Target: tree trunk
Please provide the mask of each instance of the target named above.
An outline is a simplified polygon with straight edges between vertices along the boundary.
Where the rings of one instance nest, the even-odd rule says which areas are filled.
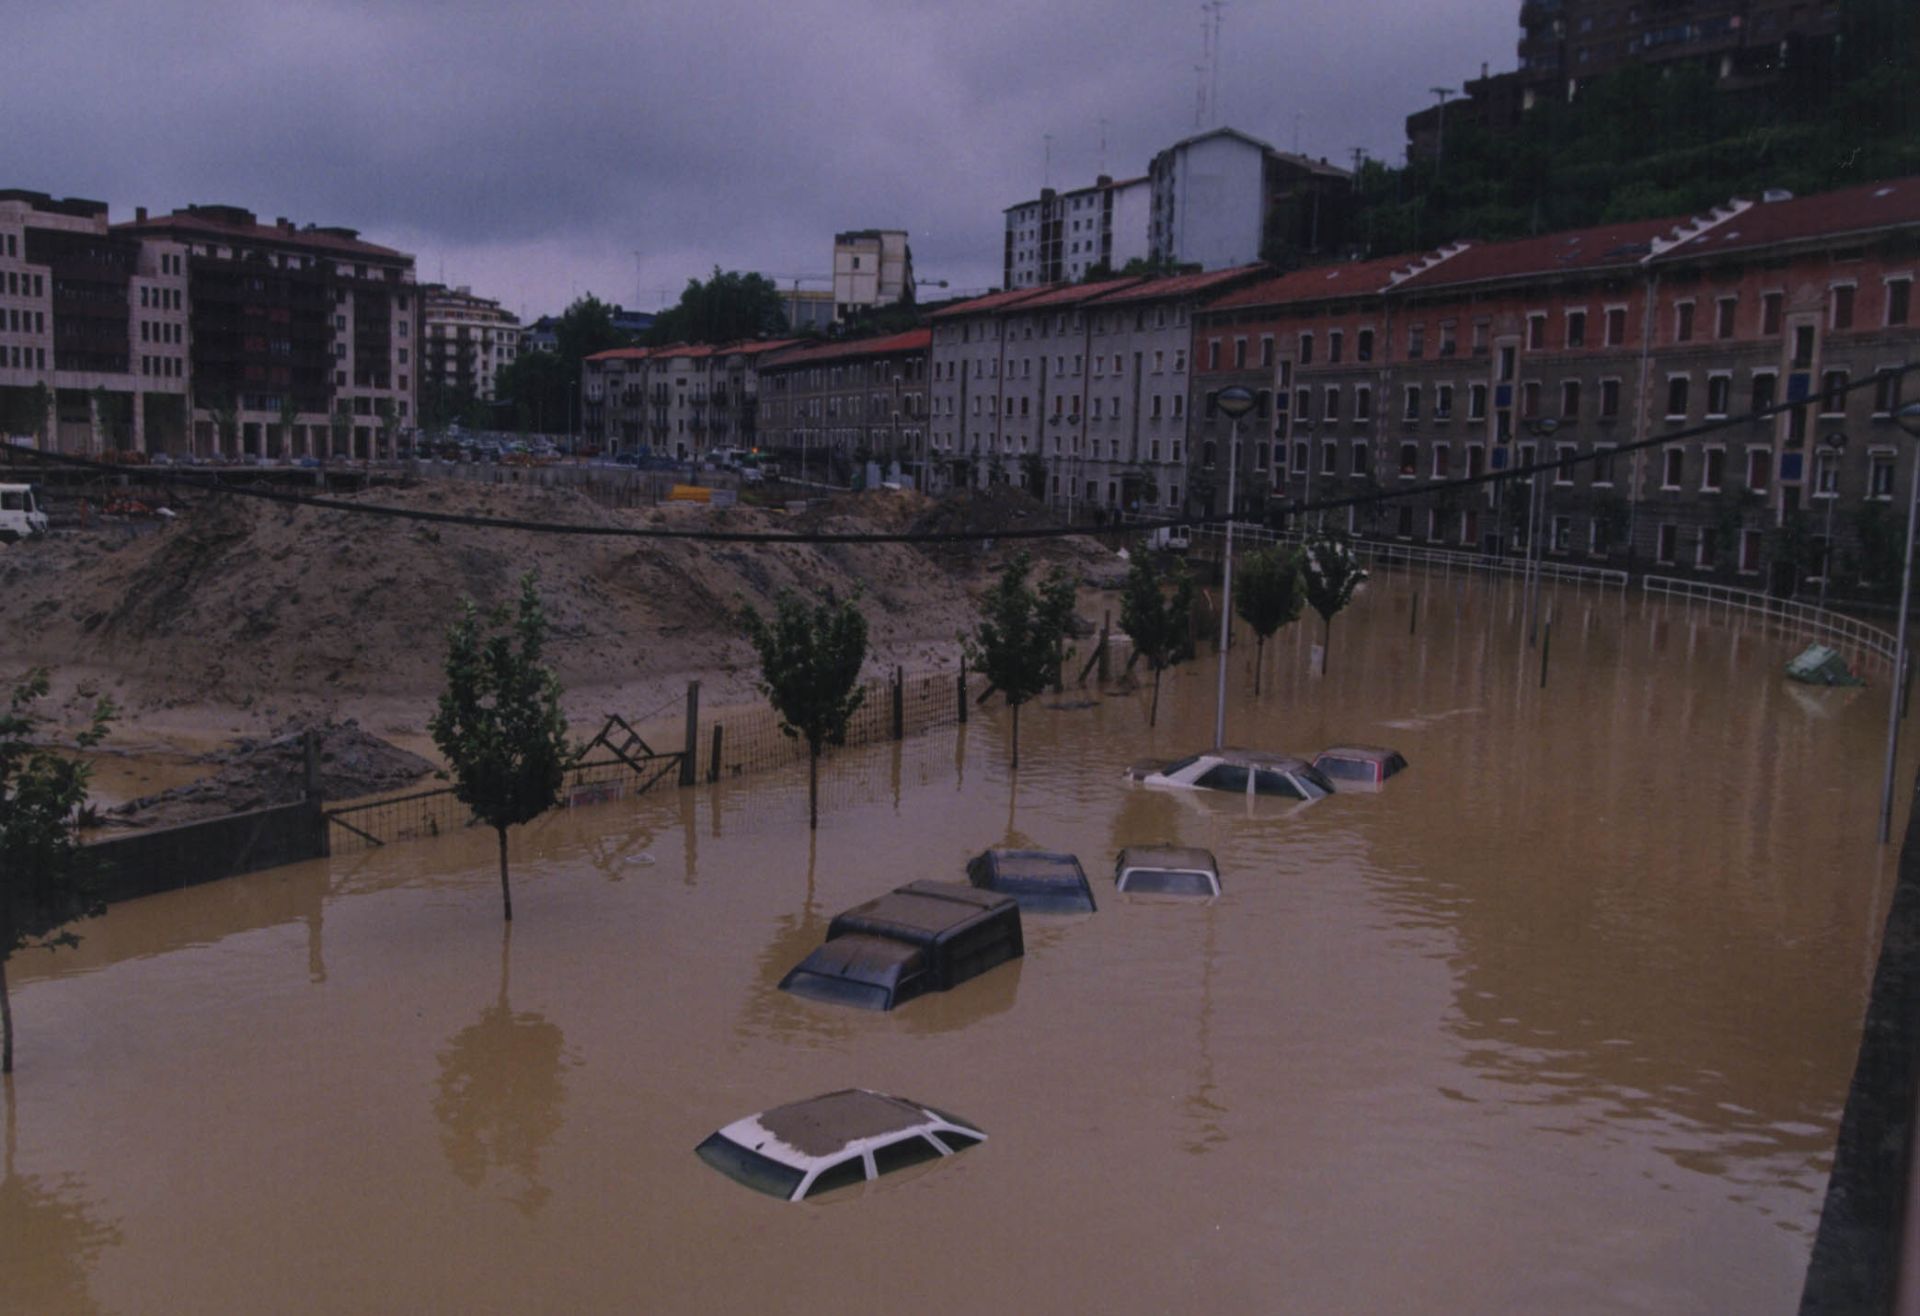
[[[0,957],[0,1076],[11,1075],[13,1067],[13,1027],[11,1009],[6,980],[6,960]]]
[[[817,784],[819,749],[810,747],[809,768],[809,817],[811,830],[817,830],[818,822]]]
[[[1256,642],[1256,657],[1254,695],[1257,699],[1261,692],[1261,680],[1264,650],[1266,635],[1257,635]]]
[[[508,851],[507,832],[504,827],[496,828],[499,847],[500,875],[505,920],[510,923],[513,917],[512,904],[508,873]]]
[[[1325,675],[1327,671],[1328,661],[1330,650],[1330,617],[1324,617],[1323,622],[1323,647],[1321,667],[1321,675]]]
[[[1150,716],[1149,723],[1150,729],[1157,725],[1157,709],[1161,671],[1156,667],[1153,673],[1153,688],[1150,709]]]
[[[1011,766],[1012,770],[1017,771],[1019,764],[1019,714],[1020,704],[1014,702],[1011,706],[1012,714],[1012,747]]]

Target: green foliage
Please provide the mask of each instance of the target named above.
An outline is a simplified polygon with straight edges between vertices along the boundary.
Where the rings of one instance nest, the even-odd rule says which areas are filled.
[[[774,336],[786,332],[787,323],[783,301],[776,285],[763,274],[721,270],[716,266],[708,282],[690,279],[677,305],[660,314],[646,336],[648,344],[717,343]]]
[[[1274,546],[1248,555],[1236,564],[1234,598],[1235,613],[1264,641],[1282,627],[1298,620],[1305,602],[1301,551]]]
[[[1047,481],[1048,471],[1046,461],[1042,454],[1030,451],[1020,455],[1019,464],[1026,490],[1035,498],[1044,500],[1047,495]]]
[[[1318,536],[1308,541],[1303,549],[1302,572],[1306,601],[1323,620],[1322,670],[1324,674],[1330,647],[1330,621],[1349,604],[1358,587],[1367,577],[1352,546],[1343,535],[1334,533]]]
[[[1900,585],[1902,556],[1904,549],[1904,529],[1889,512],[1886,503],[1865,502],[1850,512],[1854,543],[1843,556],[1844,568],[1859,592],[1875,600],[1888,601],[1895,597]]]
[[[76,828],[88,794],[91,765],[36,744],[44,726],[34,707],[50,690],[46,670],[35,668],[14,684],[6,710],[0,713],[0,1033],[0,1073],[12,1072],[11,1013],[6,994],[5,963],[16,950],[77,945],[78,939],[66,925],[101,913],[105,908],[76,853]],[[75,742],[81,751],[92,749],[104,738],[116,710],[103,698]]]
[[[328,427],[332,441],[331,450],[332,455],[342,455],[349,443],[353,426],[352,414],[346,409],[349,404],[342,398],[338,408],[329,416]]]
[[[817,827],[817,762],[825,746],[844,744],[848,723],[865,699],[858,678],[867,652],[867,621],[857,606],[858,594],[842,601],[828,588],[813,605],[791,590],[780,592],[771,621],[749,606],[740,608],[740,624],[759,657],[762,675],[760,687],[778,713],[782,733],[807,743],[810,763],[810,824]]]
[[[522,577],[517,608],[510,614],[504,606],[483,619],[470,599],[447,632],[446,684],[428,728],[447,764],[457,798],[500,835],[502,884],[507,920],[512,916],[506,869],[506,829],[535,819],[555,804],[575,752],[568,746],[557,675],[542,661],[547,624],[531,571]]]
[[[1190,653],[1189,630],[1195,586],[1183,563],[1178,561],[1162,573],[1144,540],[1134,545],[1121,601],[1121,627],[1131,639],[1137,657],[1146,662],[1154,678],[1150,726],[1157,722],[1157,705],[1161,673]]]
[[[1595,495],[1592,507],[1594,520],[1598,530],[1598,547],[1606,551],[1624,538],[1630,522],[1631,511],[1626,499],[1618,494],[1610,492],[1603,492]]]
[[[1073,581],[1063,567],[1054,567],[1037,590],[1029,585],[1032,557],[1022,550],[1004,567],[998,581],[986,592],[981,603],[981,621],[972,637],[961,637],[968,667],[984,674],[1013,710],[1012,764],[1018,767],[1018,716],[1020,706],[1042,692],[1054,678],[1063,659],[1062,648],[1076,603]]]
[[[577,298],[555,322],[556,350],[525,352],[495,375],[495,393],[522,432],[559,432],[569,426],[577,404],[585,357],[604,351],[633,345],[631,338],[612,324],[613,307],[590,294]],[[464,400],[456,398],[440,405],[443,411]]]

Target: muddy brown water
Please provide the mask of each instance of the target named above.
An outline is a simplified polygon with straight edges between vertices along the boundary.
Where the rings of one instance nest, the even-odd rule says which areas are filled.
[[[503,940],[491,836],[472,833],[253,876],[117,907],[74,952],[14,961],[19,1058],[0,1197],[0,1311],[1034,1310],[1790,1312],[1810,1249],[1896,856],[1874,843],[1883,692],[1803,690],[1779,677],[1796,643],[1617,595],[1559,595],[1548,689],[1515,621],[1516,590],[1423,582],[1419,633],[1408,635],[1409,584],[1379,581],[1334,628],[1330,674],[1310,672],[1311,619],[1269,651],[1267,693],[1250,698],[1249,645],[1234,660],[1231,740],[1293,751],[1349,739],[1397,745],[1414,765],[1384,793],[1297,806],[1156,793],[1121,782],[1126,763],[1204,746],[1212,729],[1212,657],[1170,677],[1156,731],[1139,695],[1022,716],[1023,768],[1009,779],[1004,716],[838,756],[824,777],[822,829],[808,837],[803,770],[555,814],[513,839],[516,926]],[[1096,879],[1096,915],[1027,921],[1026,959],[887,1015],[848,1012],[774,990],[839,910],[914,877],[958,877],[968,856],[996,842],[1076,850]],[[855,1084],[940,1104],[989,1131],[981,1148],[812,1204],[775,1203],[716,1175],[691,1150],[710,1131],[747,1113]],[[1123,844],[1202,844],[1218,854],[1228,894],[1213,904],[1130,901],[1112,894],[1111,860]]]

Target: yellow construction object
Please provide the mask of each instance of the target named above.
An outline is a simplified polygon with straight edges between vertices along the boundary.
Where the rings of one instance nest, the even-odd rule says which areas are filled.
[[[682,501],[704,503],[711,502],[712,489],[701,486],[674,484],[667,496],[669,501]]]

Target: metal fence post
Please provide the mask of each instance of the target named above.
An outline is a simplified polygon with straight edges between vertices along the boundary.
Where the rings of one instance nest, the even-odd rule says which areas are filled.
[[[960,665],[957,681],[957,720],[960,725],[965,725],[968,720],[968,706],[966,661],[964,657],[960,660]]]
[[[709,783],[716,783],[720,779],[723,737],[723,725],[717,722],[712,726],[711,749],[708,777]]]
[[[686,700],[684,748],[679,777],[679,783],[682,787],[695,785],[697,770],[698,737],[697,733],[700,681],[694,680],[689,683]]]
[[[902,666],[896,665],[892,686],[892,739],[898,741],[904,739],[904,670]]]

